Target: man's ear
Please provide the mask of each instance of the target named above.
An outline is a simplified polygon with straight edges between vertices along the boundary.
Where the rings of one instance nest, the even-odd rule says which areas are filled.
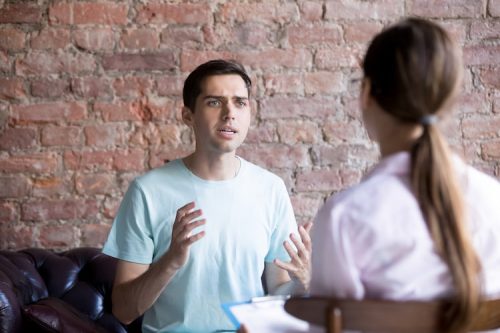
[[[183,105],[181,113],[183,122],[188,126],[191,127],[193,126],[194,119],[193,117],[193,113],[188,107],[184,106]]]
[[[362,110],[366,110],[368,107],[371,101],[371,82],[369,78],[365,77],[362,81],[361,91],[360,98],[360,105]]]

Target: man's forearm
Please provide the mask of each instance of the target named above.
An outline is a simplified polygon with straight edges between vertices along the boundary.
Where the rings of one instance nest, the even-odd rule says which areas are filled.
[[[308,292],[304,286],[303,285],[303,284],[296,280],[293,280],[293,279],[281,284],[274,288],[274,290],[270,290],[270,294],[277,295],[302,295],[307,293]]]
[[[166,255],[156,262],[150,265],[148,269],[142,274],[136,278],[127,282],[114,286],[112,295],[113,313],[120,321],[126,324],[130,323],[151,307],[178,271],[177,269],[172,267],[171,262]]]

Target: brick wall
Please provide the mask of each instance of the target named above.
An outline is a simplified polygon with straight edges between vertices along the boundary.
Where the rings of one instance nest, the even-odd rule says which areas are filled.
[[[273,170],[286,180],[299,222],[309,221],[328,194],[356,183],[377,157],[377,149],[368,139],[362,127],[357,106],[358,85],[351,79],[360,78],[359,62],[370,38],[384,26],[407,14],[432,18],[443,24],[463,46],[466,71],[463,94],[456,112],[446,129],[453,146],[473,164],[492,175],[500,178],[500,0],[344,0],[188,1],[99,0],[95,1],[28,1],[0,0],[0,248],[98,246],[102,244],[122,196],[132,178],[168,160],[183,156],[193,149],[189,130],[180,122],[181,88],[187,73],[200,63],[211,58],[234,58],[244,63],[250,71],[255,85],[253,96],[254,119],[250,134],[239,153],[249,160]]]

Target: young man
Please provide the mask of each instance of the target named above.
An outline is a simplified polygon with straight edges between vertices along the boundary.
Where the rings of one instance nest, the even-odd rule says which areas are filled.
[[[120,321],[128,324],[143,313],[143,332],[211,332],[235,329],[222,311],[221,304],[227,302],[242,301],[264,294],[261,277],[265,267],[266,284],[270,293],[288,294],[307,291],[310,277],[310,224],[299,227],[299,235],[294,234],[297,227],[290,201],[283,181],[273,174],[236,156],[236,150],[245,139],[250,123],[251,113],[249,99],[252,82],[241,65],[233,61],[214,60],[200,65],[186,79],[183,91],[184,106],[182,112],[183,121],[193,129],[196,142],[195,152],[183,159],[175,160],[136,179],[132,182],[124,198],[103,251],[119,260],[113,291],[113,312]]]

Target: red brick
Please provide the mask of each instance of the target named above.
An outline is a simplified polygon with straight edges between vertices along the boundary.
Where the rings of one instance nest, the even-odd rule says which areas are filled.
[[[343,144],[336,146],[320,146],[317,153],[318,161],[319,165],[323,167],[326,166],[332,166],[336,168],[348,166],[363,169],[377,161],[379,157],[379,151],[373,144],[371,147],[365,144]]]
[[[459,96],[457,104],[455,108],[458,111],[458,115],[479,114],[486,114],[490,113],[491,108],[491,104],[488,97],[486,92],[479,92],[475,93],[464,93]]]
[[[30,128],[7,128],[4,132],[0,132],[0,149],[8,151],[11,150],[32,148],[36,145],[37,137],[37,133],[36,129]]]
[[[197,24],[201,25],[210,23],[212,19],[211,9],[208,4],[184,4],[186,3],[178,4],[149,3],[144,5],[139,6],[137,10],[137,15],[135,19],[139,24],[154,23],[152,24],[160,23]]]
[[[297,74],[294,73],[290,74],[269,74],[264,76],[264,84],[266,95],[283,94],[287,94],[287,93],[300,95],[304,93],[304,79],[302,74]]]
[[[80,174],[75,177],[75,186],[78,193],[85,195],[106,194],[110,194],[116,187],[116,182],[115,177],[111,174]]]
[[[324,71],[320,72],[316,72],[305,74],[305,90],[306,94],[315,94],[319,93],[332,94],[341,92],[346,91],[346,83],[342,72],[338,71],[334,72],[328,71]]]
[[[0,156],[0,171],[4,172],[21,173],[51,173],[57,171],[59,168],[59,157],[54,153],[35,153],[31,154],[23,154],[7,156]]]
[[[452,39],[458,43],[458,45],[462,46],[466,43],[468,26],[462,22],[461,21],[449,20],[450,21],[446,21],[438,22],[438,24],[442,26],[449,34],[452,38]]]
[[[119,77],[115,79],[113,83],[113,87],[115,91],[115,95],[117,96],[129,98],[136,98],[140,96],[144,95],[149,92],[153,85],[152,81],[149,77],[133,76],[127,76],[125,77]]]
[[[84,128],[84,132],[86,139],[86,145],[94,147],[102,147],[118,145],[124,144],[124,126],[121,124],[107,124],[103,125],[89,125]]]
[[[38,241],[41,247],[45,248],[56,249],[61,249],[78,247],[77,228],[76,226],[69,224],[60,224],[56,225],[45,225],[40,228]]]
[[[44,198],[53,197],[57,197],[63,195],[69,195],[71,192],[70,186],[68,184],[65,180],[59,177],[45,177],[41,178],[37,178],[33,180],[33,188],[32,197],[40,197]]]
[[[77,30],[73,32],[73,36],[75,45],[83,49],[91,51],[109,51],[114,49],[115,47],[117,37],[114,31],[110,28],[103,27],[105,28],[88,28],[84,30]]]
[[[335,0],[333,1],[327,1],[325,5],[326,6],[325,17],[326,20],[352,19],[377,19],[375,20],[388,19],[393,20],[394,18],[403,16],[405,12],[405,3],[399,0],[383,0],[375,1],[353,0],[349,1],[341,0]]]
[[[163,51],[162,53],[148,54],[115,54],[103,56],[102,65],[105,70],[125,71],[142,70],[172,70],[176,68],[176,64],[174,54],[173,52]]]
[[[35,228],[31,226],[21,225],[0,225],[0,248],[2,249],[19,250],[36,246],[35,242],[36,234]]]
[[[245,144],[238,149],[238,154],[244,158],[265,168],[274,168],[279,169],[286,168],[290,169],[300,167],[305,167],[310,165],[310,158],[308,152],[308,147],[300,145],[293,146],[269,144],[263,145]]]
[[[158,95],[163,96],[182,96],[182,91],[184,83],[184,78],[177,76],[163,76],[163,75],[156,80],[156,88]]]
[[[104,121],[108,122],[121,121],[140,121],[141,117],[136,113],[134,113],[131,103],[96,103],[94,106],[94,112],[100,112]]]
[[[26,34],[22,31],[17,29],[9,28],[2,28],[0,31],[0,50],[11,51],[18,51],[24,49],[26,40]]]
[[[264,122],[254,127],[250,127],[249,131],[246,138],[245,142],[250,144],[253,143],[275,143],[279,142],[276,127],[276,125],[269,122]]]
[[[0,23],[37,23],[41,21],[42,15],[41,9],[42,7],[36,4],[24,3],[20,3],[16,4],[11,4],[3,5],[0,9]]]
[[[275,4],[262,2],[260,3],[251,3],[229,2],[222,5],[217,15],[218,19],[223,22],[249,22],[247,21],[259,22],[267,24],[274,23],[278,23],[282,24],[290,22],[296,22],[300,19],[300,15],[296,3],[285,3]]]
[[[375,35],[377,33],[381,31],[383,27],[383,24],[379,22],[357,20],[352,22],[347,22],[343,25],[344,27],[345,38],[348,43],[353,43],[368,44]]]
[[[323,13],[323,7],[322,3],[320,3],[313,1],[304,1],[300,3],[299,2],[299,7],[301,15],[301,20],[308,21],[318,21],[322,19]]]
[[[493,112],[498,113],[500,113],[500,95],[496,96],[495,97],[494,99]]]
[[[163,46],[170,47],[174,45],[180,48],[190,47],[194,47],[201,44],[204,40],[204,36],[203,31],[196,27],[182,26],[169,26],[161,31],[161,45]]]
[[[322,170],[312,170],[302,171],[298,173],[297,178],[297,183],[296,190],[300,192],[320,192],[322,191],[329,192],[342,189],[342,181],[340,176],[338,170],[320,169]]]
[[[25,177],[20,175],[12,175],[8,176],[0,176],[0,198],[22,198],[28,194],[30,189],[30,184],[29,180]]]
[[[488,3],[488,12],[491,16],[496,17],[500,17],[500,0],[489,0]]]
[[[24,79],[17,77],[10,77],[4,78],[0,77],[0,99],[23,99],[26,95],[26,90],[24,84]]]
[[[360,182],[364,174],[363,171],[359,169],[360,168],[356,166],[352,169],[346,168],[339,170],[339,172],[342,182],[342,186],[343,188],[347,188],[357,184]]]
[[[42,130],[41,137],[41,141],[42,145],[47,146],[78,146],[82,144],[82,132],[80,127],[72,126],[45,126]]]
[[[490,87],[500,90],[500,66],[497,67],[484,69],[483,68],[480,72],[479,76],[482,83],[487,86]]]
[[[257,68],[267,69],[280,67],[289,68],[302,68],[310,66],[312,62],[312,55],[310,51],[303,49],[278,49],[274,48],[260,51],[240,52],[237,57],[245,66],[249,66]]]
[[[443,19],[441,18],[469,18],[480,17],[483,12],[483,5],[481,1],[459,0],[410,0],[408,4],[408,13],[412,15]]]
[[[358,121],[349,121],[349,122],[332,119],[333,120],[328,121],[323,124],[323,132],[325,137],[325,141],[332,143],[338,143],[342,142],[349,143],[353,143],[357,141],[368,141],[363,125]]]
[[[179,144],[181,141],[182,130],[186,127],[184,125],[174,124],[158,124],[158,134],[150,131],[146,131],[145,135],[148,141],[148,142],[152,143],[157,137],[161,139],[160,144],[170,146],[174,146]]]
[[[81,98],[86,99],[92,98],[101,99],[109,99],[113,97],[113,92],[110,81],[108,78],[90,76],[84,77],[76,78],[71,81],[71,89],[74,95]]]
[[[2,200],[0,200],[0,222],[1,220],[0,226],[2,226],[2,223],[13,222],[18,220],[18,211],[17,204],[13,203],[14,202],[9,202]]]
[[[235,55],[227,51],[223,51],[221,52],[217,51],[213,51],[207,50],[208,51],[191,50],[183,49],[181,52],[180,65],[181,71],[186,72],[190,72],[195,69],[198,65],[203,63],[209,60],[216,59],[236,59]]]
[[[285,144],[294,145],[299,143],[303,143],[314,144],[320,141],[322,136],[321,131],[317,124],[311,121],[289,120],[285,120],[278,123],[278,133],[280,138],[280,142]]]
[[[218,45],[242,45],[256,47],[272,46],[278,44],[280,36],[274,28],[263,25],[257,22],[248,22],[232,26],[229,25],[225,26],[217,26],[218,30],[214,31],[217,37],[214,41]]]
[[[86,104],[78,102],[54,102],[52,103],[46,103],[27,105],[18,105],[12,106],[14,117],[18,123],[50,123],[48,122],[59,123],[65,121],[70,122],[74,122],[86,119]]]
[[[13,68],[11,59],[9,58],[8,54],[0,50],[0,72],[6,72],[11,73]]]
[[[484,45],[486,46],[478,45],[472,45],[464,48],[464,61],[466,65],[500,65],[500,57],[497,55],[500,54],[500,45]]]
[[[314,45],[321,44],[339,44],[342,40],[342,28],[338,25],[329,25],[325,26],[315,26],[311,27],[303,26],[292,26],[287,29],[288,41],[293,47]]]
[[[110,225],[104,224],[85,224],[79,228],[82,234],[81,239],[82,242],[81,246],[85,246],[102,248],[107,238],[110,229]]]
[[[70,83],[65,79],[57,79],[43,78],[32,81],[31,88],[31,95],[35,97],[50,98],[60,97],[67,93],[69,93],[70,89]]]
[[[343,46],[336,46],[329,49],[322,49],[317,51],[315,59],[315,63],[318,69],[329,69],[327,70],[343,68],[344,67],[359,68],[362,61],[362,57],[361,50],[355,48]]]
[[[31,48],[36,49],[63,49],[67,47],[70,43],[70,32],[68,29],[54,28],[47,28],[38,32],[38,34],[34,34],[31,38]]]
[[[16,74],[21,75],[33,75],[58,74],[68,73],[71,74],[83,74],[93,72],[96,67],[95,59],[92,55],[80,53],[74,54],[70,53],[60,54],[55,54],[39,51],[37,51],[28,53],[24,58],[18,58],[15,64],[16,70]]]
[[[474,21],[471,23],[470,34],[471,39],[475,41],[483,39],[491,39],[500,38],[500,22],[497,20],[489,20],[487,21]]]
[[[133,149],[131,150],[121,151],[117,151],[114,155],[113,168],[118,171],[145,171],[145,154],[144,150],[140,149]]]
[[[498,161],[499,158],[500,160],[500,141],[492,141],[481,144],[481,155],[484,160],[491,161]]]
[[[477,140],[482,139],[496,138],[500,137],[500,116],[485,116],[481,117],[466,118],[462,120],[462,127],[464,138]]]
[[[322,204],[322,200],[317,195],[313,196],[302,193],[300,194],[294,195],[290,197],[294,211],[295,215],[298,216],[314,217],[317,213]]]
[[[86,170],[103,171],[112,169],[113,157],[113,152],[107,151],[86,151],[82,152],[74,151],[65,151],[64,154],[64,164],[66,169],[73,170]]]
[[[168,120],[174,118],[176,114],[176,107],[175,102],[167,98],[155,97],[151,96],[149,97],[145,97],[135,101],[131,104],[130,111],[131,112],[139,116],[142,121],[157,120]]]
[[[181,158],[186,156],[194,151],[194,147],[192,147],[185,145],[187,146],[171,147],[160,147],[157,149],[153,149],[150,154],[149,168],[156,168],[163,165],[168,161],[171,161],[176,159]]]
[[[25,221],[41,221],[43,222],[53,220],[66,220],[79,219],[94,216],[98,213],[98,206],[96,202],[91,200],[75,199],[65,199],[61,200],[34,200],[23,203],[21,210],[22,213],[21,218]]]
[[[92,24],[115,25],[123,25],[127,23],[128,7],[126,4],[113,3],[109,2],[95,3],[87,2],[65,3],[60,2],[51,5],[49,8],[49,20],[51,24]]]
[[[316,96],[307,98],[278,96],[266,99],[261,102],[260,114],[261,118],[266,119],[296,118],[305,117],[316,119],[322,119],[330,115],[335,114],[340,105],[339,101],[330,97],[320,97]]]
[[[115,217],[120,205],[122,199],[106,197],[104,201],[103,208],[103,216],[109,219],[113,219]]]
[[[143,28],[141,29],[128,29],[123,32],[121,38],[120,47],[127,49],[153,49],[159,47],[159,34],[156,30],[152,29]]]

